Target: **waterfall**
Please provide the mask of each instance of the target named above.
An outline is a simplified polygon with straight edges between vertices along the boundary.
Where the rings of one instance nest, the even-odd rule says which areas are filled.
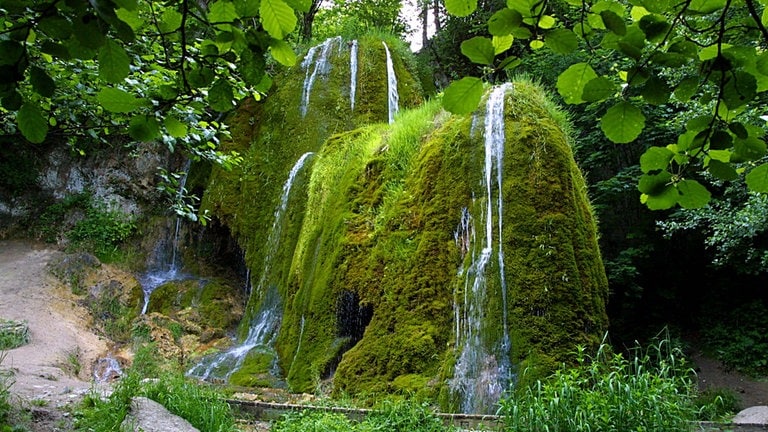
[[[285,215],[291,191],[299,173],[307,161],[315,153],[309,152],[302,155],[290,171],[287,179],[283,186],[280,201],[274,213],[272,226],[267,240],[266,251],[261,268],[261,274],[256,289],[250,291],[250,296],[262,295],[258,310],[251,320],[247,335],[242,343],[228,350],[207,358],[193,367],[187,374],[205,380],[212,378],[226,380],[241,367],[248,353],[255,348],[262,349],[268,352],[272,350],[272,346],[280,328],[282,316],[282,301],[277,285],[270,281],[271,269],[275,262],[280,245],[280,241],[285,220]]]
[[[167,282],[179,279],[185,279],[186,275],[179,274],[180,267],[179,256],[179,242],[182,222],[182,218],[178,216],[175,219],[173,235],[170,242],[165,238],[156,246],[155,256],[154,263],[149,265],[149,270],[138,278],[144,294],[143,303],[141,314],[144,315],[148,309],[151,293],[158,287]],[[177,193],[177,199],[181,199],[186,191],[186,183],[191,166],[192,159],[188,159],[179,178],[179,183]],[[170,260],[167,259],[170,254]]]
[[[358,61],[358,40],[353,40],[351,45],[350,60],[350,101],[351,111],[354,111],[355,103],[356,91],[357,83]]]
[[[471,254],[468,266],[458,271],[463,283],[454,295],[454,313],[457,350],[461,351],[456,363],[454,376],[449,383],[450,387],[460,398],[462,412],[491,413],[512,378],[510,359],[510,342],[507,319],[507,299],[502,242],[503,218],[502,173],[505,137],[504,132],[504,98],[512,84],[504,84],[493,89],[487,100],[485,113],[483,185],[484,193],[480,201],[479,215],[476,219],[468,209],[463,209],[460,223],[455,232],[454,238],[463,255]],[[498,272],[502,320],[503,334],[500,341],[487,342],[484,320],[496,312],[486,310],[491,291],[487,287],[492,270]],[[481,223],[482,235],[476,236],[475,221]],[[498,236],[494,237],[494,228],[498,230]],[[493,268],[494,257],[497,268]]]
[[[384,46],[386,54],[387,77],[388,87],[388,120],[390,124],[394,122],[394,117],[398,110],[398,106],[399,98],[397,86],[397,79],[395,74],[394,67],[390,51],[386,43],[382,42]]]
[[[327,77],[331,69],[331,65],[329,61],[329,57],[335,44],[341,46],[342,37],[338,36],[336,37],[327,39],[321,44],[310,48],[300,66],[306,70],[305,79],[303,83],[302,97],[300,107],[300,112],[302,117],[306,116],[308,108],[311,91],[315,81],[318,76]],[[321,51],[319,57],[315,61],[315,56],[317,55],[317,51]]]

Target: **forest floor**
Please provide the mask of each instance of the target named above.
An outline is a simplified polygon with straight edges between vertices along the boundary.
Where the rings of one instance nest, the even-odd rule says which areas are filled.
[[[71,431],[71,413],[78,402],[88,393],[108,391],[108,386],[94,383],[92,365],[109,351],[108,341],[94,332],[88,311],[78,304],[76,297],[47,271],[47,264],[62,253],[47,245],[21,240],[0,240],[0,318],[28,321],[31,335],[30,343],[8,351],[0,364],[1,375],[11,382],[12,402],[26,412],[32,431]],[[768,405],[768,381],[754,380],[741,374],[725,370],[717,361],[697,353],[691,357],[696,366],[701,387],[731,389],[740,397],[742,407]]]

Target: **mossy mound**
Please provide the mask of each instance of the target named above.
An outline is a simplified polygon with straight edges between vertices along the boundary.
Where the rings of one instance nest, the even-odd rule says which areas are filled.
[[[433,107],[425,107],[390,127],[369,127],[333,137],[319,153],[310,179],[308,207],[293,262],[278,348],[281,364],[292,389],[305,392],[333,373],[335,391],[354,394],[412,390],[416,383],[425,384],[428,395],[449,394],[444,380],[451,377],[459,348],[455,346],[454,311],[465,282],[456,276],[466,259],[466,248],[455,237],[462,218],[462,209],[486,206],[481,199],[484,155],[482,132],[473,131],[473,118],[448,117]],[[596,229],[580,172],[574,162],[560,116],[536,86],[518,82],[505,107],[506,139],[503,170],[504,228],[502,235],[507,291],[506,308],[501,303],[500,276],[489,276],[483,339],[491,343],[504,335],[502,310],[507,309],[508,333],[512,343],[508,362],[534,371],[525,377],[540,376],[568,359],[576,344],[595,345],[607,325],[604,305],[608,287],[596,242]],[[446,406],[456,408],[452,395],[444,398]]]
[[[330,64],[340,72],[314,84],[305,117],[299,107],[308,71],[297,65],[276,80],[276,89],[264,103],[246,103],[233,120],[233,142],[228,145],[244,154],[246,162],[231,172],[214,171],[203,203],[228,227],[245,251],[255,289],[240,331],[243,336],[269,286],[278,288],[283,319],[275,343],[278,364],[292,391],[313,391],[330,377],[337,393],[364,394],[419,391],[424,396],[439,397],[447,408],[457,409],[457,397],[449,384],[462,348],[454,315],[463,312],[460,299],[475,296],[467,288],[470,240],[456,238],[466,212],[478,215],[490,204],[483,198],[485,153],[481,117],[447,115],[434,100],[417,109],[403,111],[393,125],[386,124],[386,78],[382,41],[360,41],[358,102],[354,111],[349,108],[349,49],[343,43],[332,50]],[[510,363],[528,379],[539,377],[568,359],[577,344],[596,345],[607,325],[605,306],[607,283],[597,245],[595,224],[581,174],[573,159],[562,117],[536,85],[519,81],[505,99],[502,197],[503,209],[493,250],[503,250],[502,264],[490,264],[483,301],[482,345],[497,346],[507,337],[512,345],[493,352],[492,364]],[[305,152],[316,153],[295,185],[285,208],[279,240],[269,239],[287,173]],[[262,383],[274,357],[257,353],[250,356],[231,379],[245,385]],[[416,80],[397,76],[414,104],[419,102]]]

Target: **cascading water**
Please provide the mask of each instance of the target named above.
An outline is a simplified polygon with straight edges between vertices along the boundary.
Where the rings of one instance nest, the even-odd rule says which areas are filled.
[[[399,97],[397,86],[397,80],[394,69],[392,57],[389,49],[386,43],[382,42],[384,46],[386,54],[387,77],[388,87],[388,120],[390,124],[394,122],[394,117],[398,111]]]
[[[513,377],[510,362],[510,340],[508,332],[504,259],[501,239],[503,226],[502,168],[505,138],[504,129],[504,103],[506,92],[511,88],[511,84],[504,84],[493,89],[486,103],[484,142],[485,152],[483,178],[484,195],[479,200],[481,205],[472,207],[481,213],[476,219],[467,208],[463,209],[461,221],[455,233],[455,242],[464,255],[470,254],[468,263],[458,271],[464,286],[454,294],[454,313],[456,337],[456,347],[461,350],[455,366],[454,376],[448,384],[459,398],[462,412],[490,413]],[[488,286],[491,277],[499,284],[503,334],[500,341],[488,341],[484,333],[486,325],[483,320],[492,315],[486,309],[491,291]],[[475,221],[484,221],[483,235],[477,237]],[[494,238],[494,228],[498,229],[498,236]]]
[[[280,245],[286,210],[292,189],[298,175],[307,161],[315,153],[309,152],[301,156],[291,170],[286,181],[283,185],[281,199],[274,213],[273,222],[267,241],[266,252],[261,269],[261,275],[255,289],[251,291],[250,296],[257,295],[263,296],[259,304],[259,309],[253,317],[246,337],[242,343],[226,351],[204,359],[189,371],[188,375],[205,380],[214,379],[226,381],[232,374],[240,368],[248,353],[255,348],[268,352],[273,351],[273,345],[281,324],[282,316],[282,300],[277,285],[270,282],[271,273]]]
[[[358,61],[358,51],[359,49],[357,40],[353,40],[351,45],[350,58],[350,102],[351,110],[354,111],[356,94],[357,83]]]
[[[310,48],[300,66],[306,70],[305,79],[303,84],[302,97],[300,107],[300,112],[302,116],[306,116],[308,108],[310,96],[314,83],[318,76],[327,77],[331,69],[331,64],[328,59],[335,45],[341,46],[342,38],[339,36],[327,39],[321,44]],[[318,51],[320,51],[319,57],[315,61],[315,57]]]
[[[144,293],[143,304],[141,314],[145,314],[148,308],[151,294],[157,287],[167,282],[180,279],[184,279],[188,276],[179,273],[180,269],[180,265],[178,253],[182,218],[177,216],[175,220],[175,224],[171,240],[164,239],[158,243],[155,254],[160,257],[155,259],[153,264],[149,265],[150,269],[138,278]],[[186,190],[186,183],[191,165],[191,158],[186,163],[182,174],[179,180],[179,187],[177,193],[178,198],[182,197]]]

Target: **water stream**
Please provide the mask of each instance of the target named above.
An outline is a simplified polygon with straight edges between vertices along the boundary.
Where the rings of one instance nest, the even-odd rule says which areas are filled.
[[[300,66],[306,70],[305,79],[303,84],[302,97],[300,107],[300,112],[302,116],[306,116],[308,109],[311,92],[314,84],[318,76],[327,77],[331,69],[331,64],[329,58],[334,46],[341,46],[342,38],[339,36],[327,39],[321,44],[310,48]],[[319,50],[321,52],[316,60],[315,58]]]
[[[358,49],[359,49],[357,40],[353,40],[351,44],[350,59],[350,101],[351,111],[354,111],[356,94],[357,83],[358,63]]]
[[[389,49],[386,43],[382,42],[384,46],[386,54],[387,77],[388,89],[388,120],[391,125],[394,121],[394,118],[398,111],[399,97],[397,86],[397,80],[394,69],[392,57]]]
[[[247,355],[251,350],[258,349],[271,352],[282,321],[282,300],[277,285],[270,280],[271,272],[280,248],[280,241],[285,223],[285,215],[290,195],[298,175],[308,160],[315,153],[309,152],[301,156],[291,170],[286,181],[283,186],[280,201],[274,213],[273,222],[268,238],[258,284],[250,293],[250,296],[258,295],[262,296],[259,303],[259,308],[251,320],[247,335],[241,343],[227,350],[204,359],[188,371],[188,375],[204,380],[214,379],[226,381],[235,372],[241,367]]]
[[[144,294],[143,304],[141,314],[145,314],[148,309],[151,293],[159,286],[170,281],[184,279],[188,278],[188,276],[180,272],[181,267],[179,253],[179,246],[182,218],[177,216],[175,222],[172,237],[163,239],[157,244],[153,260],[148,266],[148,271],[138,278]],[[179,180],[178,196],[179,198],[186,192],[186,183],[191,165],[191,158],[186,163],[182,174]]]
[[[507,319],[506,291],[507,287],[504,272],[504,260],[501,237],[503,228],[502,168],[505,138],[504,131],[504,98],[511,85],[506,84],[493,89],[486,103],[484,141],[483,194],[480,198],[481,206],[471,206],[480,213],[476,218],[467,207],[462,210],[461,221],[455,233],[454,238],[463,255],[471,254],[467,266],[458,270],[463,283],[454,295],[454,313],[457,349],[461,351],[456,363],[454,376],[448,383],[460,400],[461,410],[468,413],[491,413],[512,378],[510,359],[510,342]],[[484,319],[494,315],[493,311],[486,310],[491,292],[488,286],[490,277],[498,281],[501,299],[497,300],[501,305],[503,334],[500,341],[487,341]],[[477,236],[476,223],[480,223],[481,235]],[[494,236],[494,229],[498,229],[498,236]]]

